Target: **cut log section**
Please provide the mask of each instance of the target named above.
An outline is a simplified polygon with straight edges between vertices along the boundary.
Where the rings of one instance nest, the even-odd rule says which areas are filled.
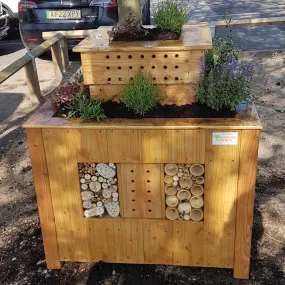
[[[186,215],[184,214],[189,214],[191,210],[191,205],[187,202],[182,202],[184,203],[179,203],[178,208],[178,212],[181,214]]]
[[[176,187],[166,185],[165,188],[165,194],[168,195],[176,195],[177,191]]]
[[[204,201],[202,197],[198,196],[195,196],[190,199],[190,204],[193,208],[198,209],[198,208],[202,208],[204,204]]]
[[[169,207],[175,207],[177,206],[179,202],[177,197],[175,196],[167,196],[166,199],[166,205]]]
[[[200,185],[195,185],[191,187],[191,191],[190,189],[192,195],[195,196],[199,196],[203,195],[204,191],[204,188]]]
[[[173,176],[177,174],[178,170],[178,166],[175,164],[166,164],[164,169],[166,174],[170,176]]]
[[[191,195],[189,191],[187,190],[180,190],[179,192],[178,190],[177,197],[179,200],[179,201],[188,200],[191,198]]]
[[[170,220],[177,220],[179,215],[179,214],[176,208],[167,208],[166,211],[166,218]]]
[[[193,164],[190,168],[190,173],[194,176],[202,176],[204,173],[204,166],[200,164]]]
[[[190,216],[191,220],[192,220],[197,222],[202,220],[204,216],[204,214],[202,210],[200,209],[194,209],[190,212]]]

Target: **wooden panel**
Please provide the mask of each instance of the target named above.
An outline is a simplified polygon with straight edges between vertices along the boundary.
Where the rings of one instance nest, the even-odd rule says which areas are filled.
[[[110,162],[140,162],[140,145],[139,130],[107,130],[107,140],[109,159]]]
[[[113,26],[107,26],[98,28],[95,32],[92,33],[75,47],[73,50],[75,52],[84,52],[82,53],[91,52],[114,51],[147,51],[155,49],[160,51],[195,50],[206,50],[212,48],[212,42],[209,25],[208,23],[188,24],[183,26],[181,35],[179,40],[158,41],[154,41],[118,42],[114,42],[110,41],[108,32],[112,30]],[[153,26],[144,26],[150,28]]]
[[[195,96],[194,89],[188,84],[177,84],[173,85],[156,85],[161,89],[162,100],[160,103],[163,105],[175,104],[179,106],[187,104],[191,104],[195,102]],[[98,100],[98,101],[105,102],[109,100],[117,102],[121,102],[120,101],[121,94],[124,88],[124,85],[113,84],[115,85],[89,85],[90,91],[90,95]]]
[[[154,51],[150,52],[117,52],[95,53],[87,53],[81,54],[82,65],[82,69],[84,77],[84,83],[88,85],[91,84],[126,84],[135,77],[138,72],[141,71],[151,74],[154,83],[159,84],[177,84],[196,83],[199,81],[201,70],[201,62],[200,58],[204,55],[204,51],[195,51],[157,52]]]
[[[39,129],[30,129],[26,131],[27,135],[29,150],[31,159],[37,199],[39,213],[44,244],[46,260],[47,265],[48,269],[61,269],[61,264],[59,254],[54,216],[50,186],[49,181],[49,177],[43,141],[42,135],[42,131]]]
[[[142,154],[142,163],[204,163],[205,159],[205,130],[198,130],[194,131],[190,130],[145,130],[141,132]]]
[[[48,169],[50,178],[50,184],[52,196],[59,249],[60,259],[64,261],[66,260],[79,261],[85,261],[89,260],[88,249],[81,200],[76,153],[80,146],[80,132],[76,130],[50,129],[44,129],[43,136],[46,153]]]
[[[118,219],[114,224],[114,231],[116,238],[114,241],[116,245],[116,262],[123,263],[135,263],[142,264],[144,263],[143,238],[143,222],[140,220],[124,220]]]
[[[196,266],[203,266],[204,261],[203,256],[204,251],[203,250],[204,243],[203,242],[204,235],[203,222],[193,222],[177,221],[173,221],[173,265]]]
[[[206,138],[205,176],[205,188],[204,197],[205,201],[204,208],[204,260],[205,266],[232,268],[234,260],[235,219],[236,217],[236,204],[239,162],[239,156],[240,144],[236,145],[212,145],[212,131],[207,131]],[[238,131],[238,137],[240,142],[240,131]]]
[[[235,248],[234,277],[237,278],[248,278],[249,276],[250,255],[251,247],[252,228],[253,218],[254,200],[258,152],[258,148],[260,131],[256,130],[243,130],[241,136],[240,162],[238,186],[237,203],[237,208]]]
[[[145,264],[172,264],[172,260],[173,248],[172,243],[173,235],[172,228],[173,223],[171,221],[155,220],[144,220],[144,244]]]
[[[116,237],[119,233],[114,231],[114,224],[118,220],[107,219],[103,219],[89,218],[85,220],[86,228],[89,250],[90,258],[89,262],[96,262],[100,261],[109,262],[116,262],[116,250],[117,242]]]
[[[105,130],[94,130],[86,129],[80,131],[81,135],[81,146],[79,150],[78,151],[78,161],[81,162],[110,162],[109,157],[107,139],[107,131]]]
[[[164,192],[164,185],[161,178],[163,175],[162,165],[158,164],[122,164],[118,166],[119,197],[121,209],[121,216],[125,218],[162,218],[164,215],[164,209],[165,207],[162,192]]]

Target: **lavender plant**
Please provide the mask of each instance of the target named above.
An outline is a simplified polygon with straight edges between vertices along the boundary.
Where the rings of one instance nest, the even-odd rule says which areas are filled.
[[[234,46],[229,21],[228,22],[228,26],[229,30],[227,38],[223,40],[218,38],[213,38],[213,50],[207,52],[204,58],[201,58],[201,62],[202,72],[201,77],[196,94],[196,101],[205,104],[213,109],[218,110],[225,108],[230,108],[231,110],[235,110],[236,106],[243,102],[248,103],[255,101],[257,97],[253,89],[253,81],[254,67],[252,64],[244,62],[239,62],[236,48]],[[226,16],[225,19],[227,21]]]

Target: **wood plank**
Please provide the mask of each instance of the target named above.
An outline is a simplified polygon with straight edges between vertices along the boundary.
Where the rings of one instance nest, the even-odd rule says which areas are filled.
[[[38,207],[41,225],[42,234],[44,243],[46,262],[48,269],[60,269],[62,265],[60,261],[59,252],[55,222],[49,178],[49,175],[47,167],[46,156],[43,142],[42,133],[41,129],[30,129],[26,131],[28,144],[32,165],[33,174]]]
[[[108,32],[112,30],[112,26],[100,27],[96,31],[92,33],[76,46],[73,50],[75,52],[79,52],[84,53],[88,52],[123,51],[147,51],[155,49],[161,51],[193,50],[206,50],[212,48],[212,40],[209,32],[209,38],[205,38],[205,34],[204,30],[210,29],[208,23],[200,23],[202,24],[186,25],[183,26],[181,35],[179,40],[157,41],[152,41],[122,42],[110,42]]]
[[[31,60],[28,64],[25,65],[25,71],[27,83],[28,91],[29,89],[29,94],[31,102],[35,104],[39,104],[44,101],[44,99],[41,93],[37,71],[35,60]]]
[[[234,258],[234,251],[236,212],[236,205],[239,163],[240,139],[241,131],[236,131],[238,134],[238,145],[212,145],[212,135],[213,131],[208,130],[206,134],[205,178],[204,207],[204,265],[214,267],[233,268]],[[215,130],[219,132],[222,130]]]
[[[89,262],[96,262],[100,261],[107,262],[116,262],[116,245],[117,247],[116,239],[117,233],[114,232],[114,224],[118,220],[106,219],[86,218],[85,221],[90,257]]]
[[[80,132],[77,130],[45,129],[43,132],[43,136],[46,153],[48,169],[50,177],[50,184],[52,196],[59,248],[60,259],[64,261],[89,261],[89,256],[88,247],[86,237],[86,230],[84,222],[83,211],[80,192],[77,158],[77,149],[80,149]]]
[[[204,237],[204,229],[203,222],[193,222],[177,221],[173,221],[173,265],[196,266],[203,266],[204,262],[204,245],[203,241]]]
[[[145,264],[173,264],[172,258],[173,252],[173,247],[172,243],[173,235],[173,224],[171,221],[161,220],[144,220],[144,248]]]
[[[151,75],[155,84],[182,84],[191,83],[195,84],[199,82],[201,71],[201,62],[200,58],[204,55],[204,51],[191,51],[159,52],[155,51],[149,52],[115,52],[93,53],[85,53],[81,54],[82,68],[84,79],[84,83],[87,85],[99,84],[124,85],[134,78],[136,74],[141,71]]]
[[[62,62],[63,70],[63,72],[67,72],[69,68],[69,58],[67,42],[66,38],[64,38],[59,41],[60,45],[60,50]]]
[[[116,235],[116,240],[115,238],[116,246],[116,262],[121,263],[127,263],[142,264],[144,263],[143,234],[143,222],[140,220],[124,220],[118,219],[114,225],[114,231]]]
[[[91,34],[91,33],[96,31],[96,29],[91,29],[87,30],[77,30],[59,31],[53,31],[43,32],[42,35],[43,39],[48,39],[54,36],[59,33],[63,35],[66,39],[81,39],[85,38]]]
[[[121,216],[125,218],[152,218],[154,219],[163,218],[164,214],[164,199],[161,199],[164,188],[161,177],[163,174],[162,169],[160,164],[122,164],[118,166],[119,197],[121,210]]]
[[[191,104],[195,102],[195,96],[194,89],[188,84],[184,84],[162,85],[160,84],[156,86],[159,86],[162,97],[162,101],[159,104],[164,105],[175,104],[179,106],[187,104]],[[96,99],[101,102],[105,102],[111,100],[111,101],[120,102],[121,94],[125,86],[117,84],[107,85],[89,85],[90,91],[90,95]]]
[[[145,163],[204,163],[205,159],[205,131],[203,130],[196,131],[190,130],[141,130],[142,156],[142,162]]]
[[[50,102],[47,102],[23,124],[23,128],[46,128],[85,129],[124,129],[159,130],[157,129],[166,130],[171,130],[175,129],[184,130],[211,129],[237,130],[246,129],[263,129],[254,105],[251,105],[252,111],[248,116],[239,117],[222,119],[222,118],[209,119],[205,118],[148,118],[138,119],[124,119],[120,118],[116,119],[106,119],[99,122],[95,121],[85,122],[84,123],[80,120],[72,120],[72,121],[61,118],[53,117],[52,107]],[[241,106],[245,108],[245,105]]]
[[[52,55],[52,59],[55,75],[57,79],[57,80],[61,81],[62,78],[64,73],[63,61],[62,61],[60,45],[59,42],[56,42],[51,48]]]
[[[256,174],[258,155],[258,148],[260,131],[256,130],[243,130],[241,134],[240,164],[239,171],[238,189],[237,198],[237,212],[236,227],[234,273],[234,278],[240,278],[245,279],[249,278],[250,254],[251,249],[252,227],[253,220],[254,198],[255,192]]]
[[[140,144],[139,131],[135,130],[123,130],[107,130],[107,143],[108,147],[109,161],[114,162],[140,162]]]

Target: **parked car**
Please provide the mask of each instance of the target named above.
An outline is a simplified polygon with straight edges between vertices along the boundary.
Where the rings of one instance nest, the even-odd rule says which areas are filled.
[[[20,26],[23,42],[30,50],[43,42],[42,32],[47,31],[96,29],[100,26],[114,26],[118,20],[118,15],[117,0],[48,0],[36,0],[32,1],[22,0],[19,3],[18,11],[20,22]],[[75,46],[81,39],[73,39],[68,41],[68,47],[71,48]],[[147,10],[144,7],[144,19],[146,19]],[[149,0],[145,0],[146,4]]]
[[[7,24],[7,15],[4,14],[3,11],[2,3],[0,1],[0,40],[4,38],[7,34],[7,33],[9,26]]]
[[[6,15],[7,15],[7,24],[9,27],[7,32],[9,33],[7,34],[14,32],[12,31],[18,30],[18,22],[19,24],[18,15],[18,4],[19,0],[1,0],[3,8],[3,14]]]

